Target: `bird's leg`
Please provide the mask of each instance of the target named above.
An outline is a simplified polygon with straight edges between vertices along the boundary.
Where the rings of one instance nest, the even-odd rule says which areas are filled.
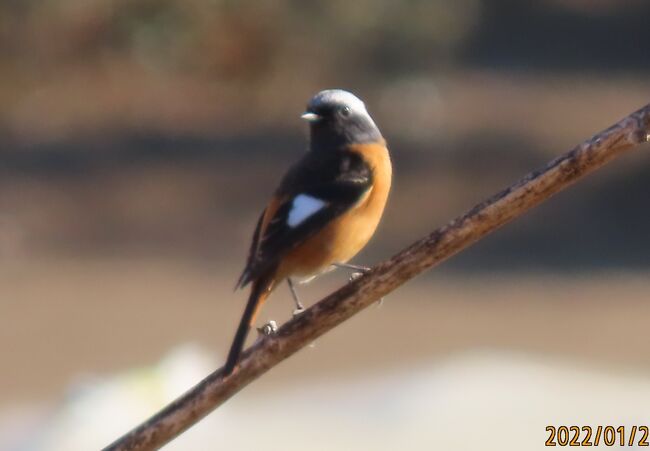
[[[347,263],[335,263],[332,265],[339,268],[343,268],[350,269],[363,273],[367,273],[372,269],[369,267],[360,265],[356,265]]]
[[[287,278],[287,283],[291,292],[296,308],[293,313],[294,316],[299,314],[303,312],[305,310],[304,307],[300,301],[297,292],[291,279],[292,278]]]

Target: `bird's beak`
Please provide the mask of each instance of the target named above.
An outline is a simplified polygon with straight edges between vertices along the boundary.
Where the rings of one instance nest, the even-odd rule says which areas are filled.
[[[320,120],[321,116],[315,113],[307,111],[300,116],[303,119],[309,122],[316,122]]]

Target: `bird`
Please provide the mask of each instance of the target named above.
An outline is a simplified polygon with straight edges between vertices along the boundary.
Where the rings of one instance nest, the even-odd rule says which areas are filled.
[[[224,368],[224,375],[231,375],[236,368],[248,334],[262,305],[274,289],[286,279],[297,307],[296,314],[303,309],[294,286],[293,278],[309,279],[337,267],[344,267],[363,272],[369,269],[348,263],[371,239],[382,217],[391,187],[392,165],[386,142],[362,100],[350,92],[340,89],[328,89],[317,93],[308,103],[306,110],[300,117],[309,123],[309,138],[308,151],[286,173],[258,220],[244,269],[236,285],[236,289],[251,285],[249,297],[230,349]]]

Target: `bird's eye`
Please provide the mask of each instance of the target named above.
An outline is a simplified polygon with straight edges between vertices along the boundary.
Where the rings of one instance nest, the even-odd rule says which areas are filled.
[[[351,111],[349,106],[344,106],[340,111],[342,116],[347,117],[349,116]]]

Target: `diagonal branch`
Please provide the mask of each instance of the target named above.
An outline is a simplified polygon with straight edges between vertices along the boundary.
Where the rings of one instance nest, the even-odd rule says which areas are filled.
[[[440,228],[373,268],[371,272],[344,286],[283,325],[276,334],[260,340],[244,353],[238,369],[229,377],[223,378],[220,368],[151,418],[107,447],[104,451],[149,450],[159,448],[190,427],[261,375],[317,338],[419,274],[449,258],[583,177],[625,152],[650,139],[650,103],[641,109],[547,164],[543,169],[532,172],[517,182]]]

